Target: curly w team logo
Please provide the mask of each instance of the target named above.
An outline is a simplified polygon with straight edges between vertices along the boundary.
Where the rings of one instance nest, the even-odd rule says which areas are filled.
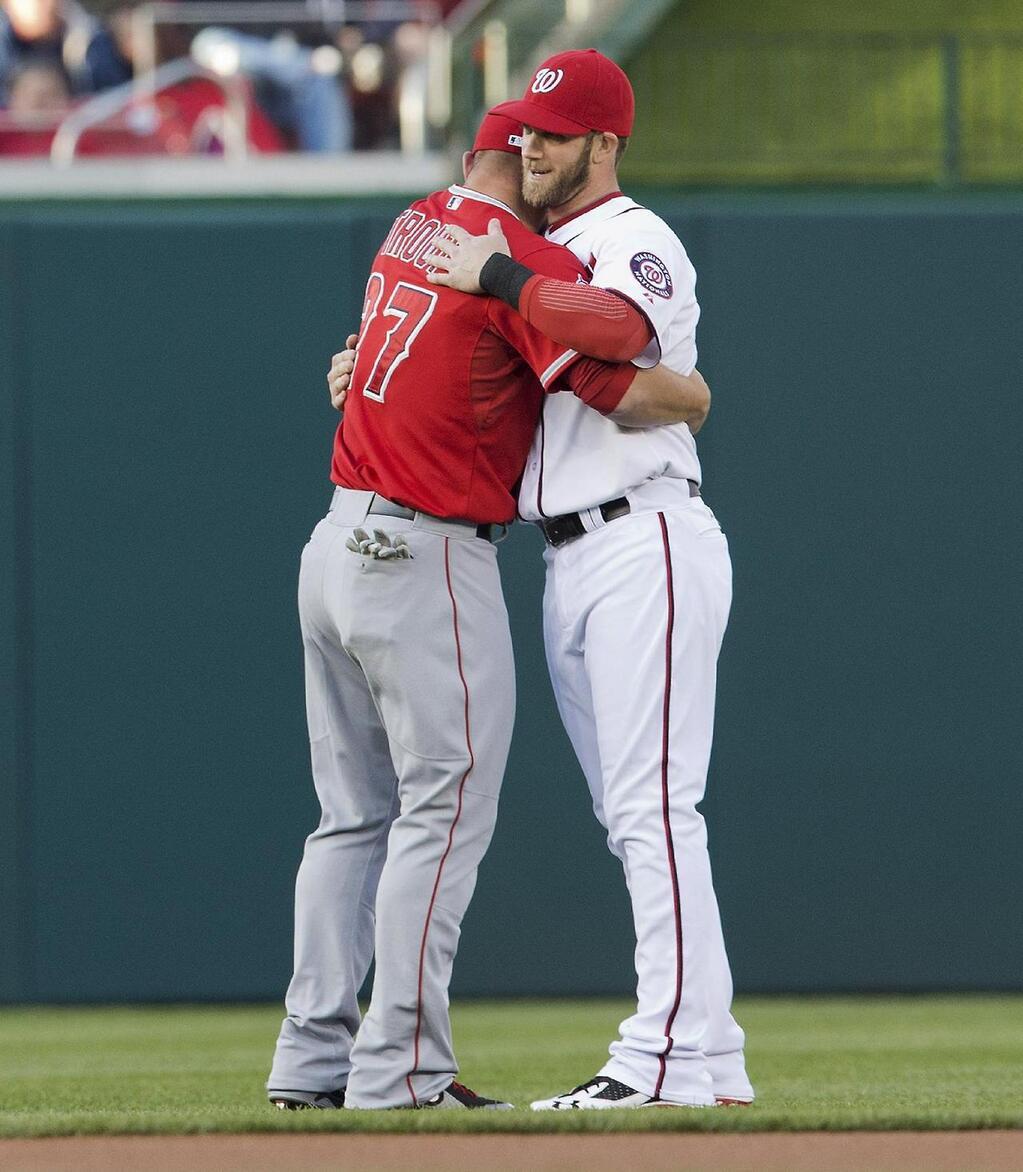
[[[548,93],[555,89],[563,79],[564,73],[562,69],[553,70],[545,67],[538,72],[531,86],[531,93]]]
[[[668,300],[673,295],[673,284],[667,267],[663,261],[653,253],[641,252],[634,255],[630,262],[630,268],[637,281],[650,292]]]

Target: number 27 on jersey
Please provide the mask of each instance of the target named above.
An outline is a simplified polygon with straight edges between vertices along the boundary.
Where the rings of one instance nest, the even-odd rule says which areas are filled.
[[[384,401],[388,385],[399,366],[410,354],[413,344],[433,313],[438,297],[438,292],[404,281],[397,282],[384,303],[384,296],[387,291],[385,277],[379,272],[373,271],[368,279],[360,333],[359,351],[374,355],[371,367],[363,388],[363,396],[380,402]]]

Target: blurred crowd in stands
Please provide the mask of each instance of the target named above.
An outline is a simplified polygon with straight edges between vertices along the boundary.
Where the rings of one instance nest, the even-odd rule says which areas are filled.
[[[243,106],[242,132],[251,152],[376,150],[399,148],[399,106],[403,86],[424,75],[429,28],[452,11],[461,0],[411,0],[403,6],[367,1],[357,6],[364,20],[333,23],[328,9],[309,6],[307,17],[281,25],[258,23],[260,0],[252,0],[249,21],[201,26],[193,21],[174,22],[165,15],[156,22],[139,21],[134,5],[123,0],[87,0],[88,10],[74,0],[0,0],[0,156],[47,156],[58,126],[70,113],[97,94],[123,87],[124,101],[114,113],[83,133],[76,150],[79,155],[169,154],[224,154],[230,133],[229,119]],[[134,83],[154,67],[184,60],[190,64],[158,74],[154,91]]]

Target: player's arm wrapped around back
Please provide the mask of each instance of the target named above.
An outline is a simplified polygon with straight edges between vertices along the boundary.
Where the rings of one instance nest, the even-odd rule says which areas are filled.
[[[695,434],[706,419],[710,406],[710,388],[697,370],[683,376],[661,365],[641,371],[631,364],[613,364],[581,356],[565,372],[558,383],[548,390],[569,390],[589,406],[621,426],[640,429],[683,423]]]
[[[644,314],[628,300],[615,292],[581,283],[573,283],[546,276],[501,253],[494,253],[480,271],[480,283],[484,291],[502,300],[553,341],[595,358],[613,362],[626,362],[640,354],[653,337],[653,331]]]
[[[612,364],[593,358],[579,357],[568,368],[558,383],[550,387],[549,391],[568,390],[588,406],[604,415],[613,417],[639,371],[630,364]]]
[[[646,428],[682,423],[686,423],[694,436],[706,420],[711,404],[710,390],[699,371],[695,369],[687,375],[682,375],[659,363],[656,367],[640,370],[616,408],[608,415],[613,421],[625,427]]]

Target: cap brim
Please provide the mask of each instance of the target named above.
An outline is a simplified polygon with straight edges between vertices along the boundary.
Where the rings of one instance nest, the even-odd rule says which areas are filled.
[[[522,124],[547,133],[576,136],[588,134],[592,128],[552,112],[542,105],[526,100],[514,100],[502,103],[492,108],[490,112],[500,114],[522,122]]]

